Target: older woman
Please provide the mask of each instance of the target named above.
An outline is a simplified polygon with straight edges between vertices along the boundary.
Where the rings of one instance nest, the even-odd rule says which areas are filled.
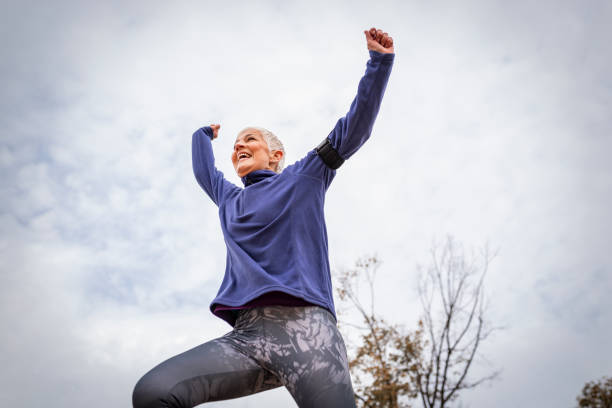
[[[263,128],[249,127],[238,133],[231,159],[244,188],[233,185],[215,168],[211,141],[217,137],[220,125],[214,124],[194,132],[192,142],[194,174],[199,184],[217,205],[227,250],[226,270],[221,286],[210,307],[212,312],[229,323],[234,329],[220,338],[214,339],[163,362],[144,375],[136,385],[133,396],[133,407],[191,407],[205,402],[240,397],[284,385],[300,407],[355,407],[355,401],[349,373],[345,346],[336,325],[323,206],[325,193],[343,161],[353,155],[369,137],[382,99],[394,59],[393,39],[382,31],[374,28],[364,31],[370,55],[365,75],[360,81],[357,94],[346,116],[340,119],[326,139],[303,158],[283,170],[284,146],[273,133]]]

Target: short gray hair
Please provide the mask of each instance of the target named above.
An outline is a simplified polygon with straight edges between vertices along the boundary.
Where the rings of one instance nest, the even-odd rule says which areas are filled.
[[[281,173],[284,165],[285,157],[285,151],[284,147],[282,143],[278,137],[270,131],[264,128],[260,127],[251,126],[246,128],[242,130],[239,134],[243,133],[246,129],[253,129],[259,131],[263,137],[267,144],[270,150],[279,150],[283,152],[281,159],[278,163],[276,168],[274,171],[277,173]]]

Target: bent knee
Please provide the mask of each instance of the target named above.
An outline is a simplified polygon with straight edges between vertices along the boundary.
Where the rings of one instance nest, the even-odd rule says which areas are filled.
[[[169,391],[173,384],[166,384],[155,372],[151,371],[143,376],[135,385],[132,396],[132,403],[134,408],[163,408],[180,406],[168,400]]]
[[[143,376],[137,383],[134,388],[132,396],[133,408],[191,408],[198,404],[209,401],[209,388],[206,381],[199,381],[193,378],[182,381],[176,382],[176,378],[169,376],[164,376],[162,372],[154,369]],[[193,383],[197,381],[197,386]]]
[[[149,374],[145,374],[142,378],[139,379],[134,388],[132,395],[132,402],[133,408],[148,408],[159,407],[162,405],[155,405],[155,401],[158,399],[158,395],[156,387],[154,387],[149,378]]]

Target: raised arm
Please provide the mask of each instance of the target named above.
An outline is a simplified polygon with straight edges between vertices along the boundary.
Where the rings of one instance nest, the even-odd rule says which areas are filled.
[[[198,183],[214,202],[218,206],[227,192],[232,189],[239,189],[225,179],[222,172],[218,171],[215,166],[215,161],[212,149],[212,145],[211,141],[218,136],[220,125],[211,125],[199,129],[192,135],[192,164],[195,177]]]
[[[349,111],[343,118],[339,119],[336,125],[328,137],[332,147],[338,152],[342,159],[347,159],[355,153],[370,136],[384,93],[394,60],[394,50],[393,39],[385,32],[373,28],[364,32],[366,37],[367,47],[370,53],[370,59],[367,64],[366,72],[359,83],[357,94],[350,107]]]

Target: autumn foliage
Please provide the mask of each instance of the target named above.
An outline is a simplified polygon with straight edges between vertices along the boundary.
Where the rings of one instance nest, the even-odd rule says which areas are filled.
[[[583,408],[612,408],[612,377],[604,377],[598,381],[592,381],[585,384],[582,390],[581,395],[577,397],[578,407]]]
[[[360,331],[360,341],[349,364],[353,378],[358,406],[366,408],[390,408],[409,407],[407,400],[416,398],[418,394],[415,385],[417,370],[416,364],[420,350],[421,330],[404,334],[397,325],[390,324],[374,312],[374,278],[380,262],[375,256],[357,260],[355,268],[340,273],[337,291],[341,300],[349,302],[356,308],[362,320],[362,325],[352,325]],[[369,299],[360,296],[359,283],[364,281],[368,285]]]
[[[469,373],[479,355],[479,348],[495,329],[487,321],[487,305],[484,298],[484,279],[493,256],[486,247],[477,255],[466,254],[461,245],[449,236],[443,243],[432,245],[430,264],[420,272],[419,295],[423,309],[416,331],[408,331],[388,322],[376,313],[374,280],[381,262],[375,255],[358,260],[354,268],[341,272],[338,276],[337,292],[340,300],[351,305],[358,313],[362,321],[360,325],[345,324],[359,330],[359,344],[351,349],[349,365],[354,382],[357,404],[361,407],[391,408],[410,407],[410,401],[418,397],[423,408],[445,408],[464,390],[474,388],[497,377],[500,372],[494,371],[473,379]]]

